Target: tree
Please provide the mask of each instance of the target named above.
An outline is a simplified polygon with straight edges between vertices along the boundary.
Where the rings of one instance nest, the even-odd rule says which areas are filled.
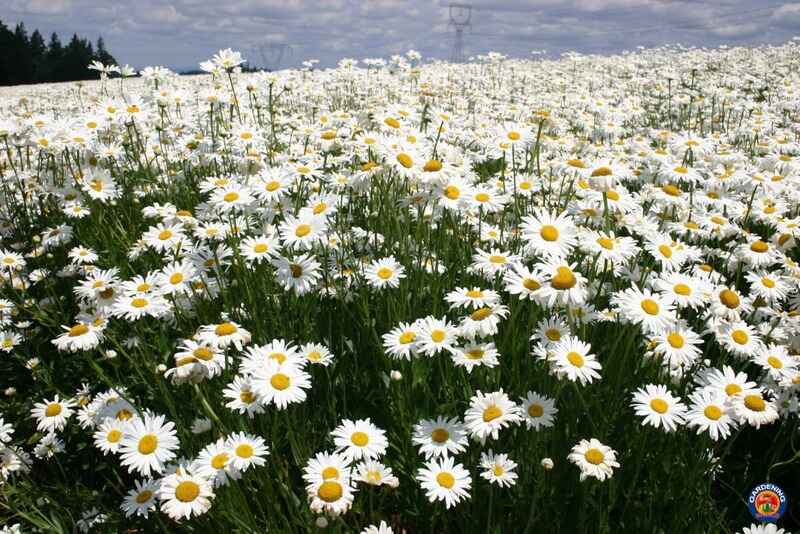
[[[40,31],[36,30],[29,36],[23,23],[18,23],[13,32],[0,21],[0,61],[0,85],[41,82],[79,80],[97,78],[99,74],[88,69],[88,65],[96,59],[107,65],[118,63],[108,51],[102,38],[98,38],[96,51],[91,41],[74,34],[65,47],[56,33],[52,33],[47,45]]]

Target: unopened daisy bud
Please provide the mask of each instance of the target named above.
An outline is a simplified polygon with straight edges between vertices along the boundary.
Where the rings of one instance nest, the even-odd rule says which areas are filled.
[[[317,527],[321,529],[327,528],[328,524],[328,523],[327,519],[323,516],[318,516],[315,522]]]
[[[4,390],[4,394],[9,397],[15,395],[16,393],[16,388],[12,387],[9,387]]]
[[[207,418],[196,418],[192,424],[191,431],[195,434],[200,434],[206,432],[210,430],[212,426],[211,420]]]
[[[117,357],[117,353],[115,350],[111,349],[110,349],[106,351],[105,354],[106,359],[113,359]]]
[[[398,381],[402,380],[403,377],[401,372],[397,370],[392,370],[390,374],[390,378],[394,381]]]
[[[163,364],[159,364],[156,368],[156,370],[159,374],[163,374],[167,370],[167,366]]]
[[[554,466],[554,461],[550,458],[543,458],[541,461],[541,466],[547,471],[552,470]]]

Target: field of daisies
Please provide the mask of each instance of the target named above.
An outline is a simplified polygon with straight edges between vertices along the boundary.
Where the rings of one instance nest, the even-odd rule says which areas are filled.
[[[336,68],[243,74],[241,54],[224,49],[200,66],[208,74],[184,78],[158,66],[140,71],[99,64],[100,81],[3,88],[0,96],[0,532],[317,532],[346,533],[487,532],[787,532],[798,527],[798,401],[800,365],[800,45],[791,43],[777,47],[700,49],[666,47],[609,57],[568,54],[557,60],[516,60],[492,52],[466,65],[427,61],[414,51],[387,60],[342,60]],[[778,483],[790,497],[788,511],[777,525],[755,525],[746,503],[750,489],[764,482]]]

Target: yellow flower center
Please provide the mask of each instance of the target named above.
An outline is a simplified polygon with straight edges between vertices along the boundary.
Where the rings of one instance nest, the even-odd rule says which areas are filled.
[[[47,417],[54,417],[59,415],[62,411],[62,406],[58,403],[50,403],[46,408],[44,414]]]
[[[108,432],[106,438],[109,443],[115,443],[119,442],[122,437],[122,432],[116,429],[113,429]]]
[[[730,383],[725,387],[725,391],[728,396],[733,396],[741,392],[742,390],[741,386],[738,386],[740,385],[734,383]]]
[[[543,240],[550,242],[556,241],[559,237],[559,233],[558,229],[554,226],[550,225],[544,225],[540,230],[540,235]]]
[[[723,305],[730,309],[735,309],[739,306],[740,302],[738,295],[734,292],[728,289],[725,289],[719,293],[719,299]]]
[[[287,389],[290,385],[290,378],[286,375],[281,373],[277,373],[270,378],[270,383],[273,388],[277,390],[283,390]]]
[[[400,165],[405,168],[411,168],[413,165],[413,160],[409,154],[405,153],[401,153],[396,156],[397,161]]]
[[[677,187],[676,186],[671,184],[668,184],[662,187],[662,191],[666,194],[670,196],[677,197],[681,195],[681,190]]]
[[[781,360],[775,356],[769,356],[767,359],[768,364],[772,367],[776,369],[780,369],[783,368],[783,364],[782,360]]]
[[[485,353],[486,352],[481,349],[473,349],[465,352],[466,356],[471,360],[478,360],[482,359]]]
[[[490,198],[488,194],[484,192],[480,192],[475,195],[475,199],[479,202],[483,203],[488,202]]]
[[[656,412],[660,414],[666,413],[668,409],[668,403],[662,399],[653,399],[650,403],[650,407]]]
[[[732,332],[731,337],[736,344],[744,345],[748,343],[749,337],[747,333],[743,330],[737,329]]]
[[[597,465],[601,464],[604,460],[604,454],[599,450],[595,448],[590,448],[585,452],[584,456],[587,462],[593,465]]]
[[[222,323],[216,326],[215,331],[216,336],[227,336],[232,334],[237,331],[237,327],[233,324],[229,322],[225,322],[227,323]]]
[[[311,226],[307,224],[301,224],[296,228],[295,233],[296,237],[302,238],[303,237],[307,235],[311,232]]]
[[[683,296],[687,296],[691,294],[691,290],[689,286],[680,282],[673,287],[673,289],[675,293]]]
[[[507,260],[505,256],[496,255],[492,255],[488,258],[490,262],[496,264],[505,264]]]
[[[495,405],[491,405],[483,411],[483,418],[484,422],[489,422],[502,416],[502,412],[500,408]]]
[[[640,306],[644,312],[650,315],[658,315],[660,309],[658,303],[652,299],[646,298],[641,301]]]
[[[451,489],[455,484],[455,480],[452,474],[445,472],[440,472],[436,478],[438,484],[442,487],[447,489]]]
[[[274,180],[269,182],[265,185],[265,189],[270,192],[274,192],[276,190],[280,187],[280,183],[277,181],[275,181]]]
[[[571,350],[566,357],[569,362],[574,366],[579,368],[583,367],[585,361],[583,356],[577,352]]]
[[[683,347],[685,342],[684,337],[680,334],[676,332],[668,334],[667,339],[668,343],[675,349],[679,349]]]
[[[226,193],[222,199],[226,202],[233,202],[239,199],[239,194],[236,192],[231,191],[231,192]]]
[[[528,407],[527,413],[532,417],[537,418],[541,417],[544,413],[544,408],[540,404],[534,403]]]
[[[591,176],[594,177],[602,177],[614,175],[612,169],[606,166],[602,166],[592,171]]]
[[[317,491],[317,494],[320,499],[328,503],[332,503],[337,501],[343,496],[343,490],[341,484],[333,480],[327,480],[321,484]]]
[[[444,190],[444,196],[451,200],[457,200],[460,196],[460,189],[453,185],[448,185]]]
[[[138,446],[138,452],[144,455],[148,455],[153,453],[157,449],[158,445],[158,441],[157,437],[153,434],[146,434],[139,439]]]
[[[508,139],[512,141],[517,141],[521,138],[521,134],[518,132],[514,131],[510,131],[507,135]]]
[[[175,490],[175,497],[180,501],[186,503],[194,501],[198,496],[200,492],[200,488],[198,484],[189,480],[179,483]]]
[[[431,331],[431,338],[434,342],[438,343],[442,342],[445,338],[446,336],[446,332],[442,330],[438,329]]]
[[[567,267],[562,266],[557,268],[556,273],[551,279],[550,283],[552,287],[558,290],[566,290],[570,289],[576,285],[577,280],[571,269]]]
[[[449,437],[449,433],[446,429],[442,428],[438,428],[433,430],[431,434],[431,438],[434,442],[439,443],[444,443],[448,441]]]
[[[769,248],[768,244],[763,241],[758,240],[750,245],[750,250],[757,253],[762,253],[767,252]]]
[[[416,338],[416,332],[412,332],[408,331],[410,332],[405,332],[400,335],[399,338],[399,342],[402,344],[408,344],[413,342]]]
[[[255,396],[253,392],[248,390],[242,390],[239,395],[240,400],[244,403],[246,404],[250,404],[255,401]]]
[[[351,434],[351,442],[358,447],[362,447],[366,446],[369,442],[369,438],[368,434],[358,431]]]
[[[162,241],[167,240],[171,238],[173,234],[170,230],[162,230],[158,235],[158,239]]]
[[[561,333],[558,329],[554,328],[550,328],[545,331],[545,335],[547,339],[551,341],[556,342],[561,340]]]
[[[387,267],[381,267],[377,272],[377,276],[382,279],[384,280],[388,280],[392,275],[393,274],[393,270]]]
[[[438,160],[431,159],[426,162],[423,168],[424,171],[429,172],[436,172],[441,170],[443,166],[442,162]]]
[[[747,395],[744,400],[744,403],[747,408],[753,411],[760,412],[764,411],[766,407],[765,401],[758,395]]]
[[[213,468],[219,470],[225,468],[229,459],[228,454],[223,452],[214,456],[211,460],[211,464]]]
[[[235,452],[238,457],[243,459],[247,459],[253,456],[254,450],[250,444],[246,443],[242,443],[236,447]]]
[[[152,498],[153,494],[154,493],[149,490],[144,490],[138,494],[135,499],[136,503],[139,504],[143,504],[150,500]]]
[[[327,480],[336,479],[339,477],[339,471],[335,467],[329,466],[324,468],[321,474],[323,480]]]
[[[722,415],[722,410],[717,406],[713,405],[709,405],[704,409],[704,413],[705,417],[709,419],[714,421],[719,420]]]
[[[89,331],[89,327],[84,324],[78,324],[72,327],[71,327],[68,333],[68,337],[77,337],[85,334]]]
[[[665,244],[663,244],[658,247],[659,252],[666,258],[670,259],[673,253],[671,247]]]
[[[530,291],[534,291],[538,290],[541,286],[541,284],[537,281],[533,279],[529,278],[524,278],[526,279],[523,279],[522,283],[525,288]]]
[[[487,307],[483,307],[473,312],[469,317],[474,321],[481,321],[487,318],[492,315],[492,310]]]
[[[614,240],[604,237],[599,237],[596,242],[602,247],[607,250],[613,250],[614,246]]]

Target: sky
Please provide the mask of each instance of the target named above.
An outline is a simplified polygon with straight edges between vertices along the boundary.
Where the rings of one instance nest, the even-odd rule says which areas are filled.
[[[252,65],[271,69],[294,67],[308,59],[318,59],[321,66],[334,66],[340,58],[388,57],[414,48],[426,58],[450,59],[455,38],[449,15],[465,17],[468,10],[449,7],[450,1],[428,0],[180,0],[169,2],[147,0],[0,0],[0,18],[9,27],[22,20],[30,33],[37,27],[47,38],[51,32],[57,32],[64,43],[74,33],[94,40],[101,34],[108,49],[120,63],[140,68],[156,64],[176,70],[192,69],[219,49],[230,47],[241,52]],[[546,50],[551,57],[567,51],[604,54],[674,43],[703,47],[784,43],[800,33],[800,0],[473,0],[458,0],[471,6],[469,26],[464,29],[464,55],[468,57],[493,51],[516,57],[530,57],[533,50]]]

